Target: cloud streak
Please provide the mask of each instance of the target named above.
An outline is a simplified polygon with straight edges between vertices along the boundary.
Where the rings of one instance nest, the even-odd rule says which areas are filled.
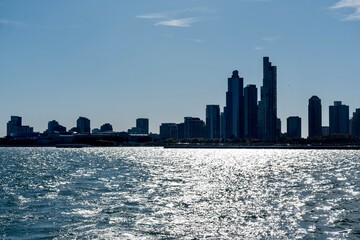
[[[161,26],[178,27],[189,27],[194,23],[200,21],[198,20],[200,19],[192,17],[194,18],[188,18],[174,19],[162,21],[155,23],[155,26]]]
[[[350,9],[348,8],[354,9],[354,12],[345,17],[344,20],[349,21],[360,21],[360,0],[341,0],[333,6],[332,5],[331,9]]]
[[[24,23],[17,21],[15,21],[7,19],[0,19],[0,25],[6,25],[19,26],[24,25]]]
[[[179,27],[191,27],[195,23],[204,20],[204,15],[208,15],[217,11],[206,7],[198,7],[196,8],[188,8],[180,10],[161,12],[144,14],[142,15],[137,15],[136,18],[153,21],[155,26]]]

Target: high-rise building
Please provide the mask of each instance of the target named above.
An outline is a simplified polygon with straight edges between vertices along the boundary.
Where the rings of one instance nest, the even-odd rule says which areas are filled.
[[[321,100],[320,98],[316,96],[312,96],[309,100],[308,109],[308,137],[311,138],[318,137],[322,135],[322,111]]]
[[[149,119],[145,118],[140,118],[136,119],[136,127],[138,131],[139,134],[149,134]]]
[[[22,123],[22,118],[18,116],[11,116],[11,118],[9,122],[7,124],[7,136],[16,137],[26,137],[33,136],[37,135],[33,132],[33,128],[28,126],[23,126]]]
[[[343,105],[341,101],[335,101],[333,106],[329,106],[329,127],[330,135],[339,134],[349,134],[349,106],[345,105]]]
[[[205,136],[205,122],[198,118],[189,117],[185,117],[184,120],[184,137],[185,139],[198,138],[204,138]]]
[[[225,139],[226,137],[226,124],[225,113],[223,112],[221,112],[220,117],[220,135],[222,139]]]
[[[220,138],[220,109],[219,105],[207,105],[206,108],[206,137],[209,138]]]
[[[287,137],[290,138],[301,138],[301,118],[297,116],[292,116],[287,118]]]
[[[228,90],[226,93],[226,106],[224,109],[226,124],[226,138],[240,138],[244,137],[244,117],[243,82],[243,78],[240,78],[237,70],[232,72],[232,77],[228,79]]]
[[[257,101],[258,103],[257,94],[257,90],[256,85],[247,85],[244,89],[244,131],[245,137],[250,138],[257,138],[257,107]]]
[[[77,120],[77,128],[79,132],[79,133],[84,134],[90,134],[90,120],[88,118],[84,117],[79,117]]]
[[[184,123],[181,123],[177,124],[178,131],[177,133],[178,139],[185,139],[185,125]]]
[[[50,133],[58,132],[59,133],[65,133],[66,131],[66,127],[63,126],[59,124],[56,120],[53,120],[48,122],[48,127],[47,132]]]
[[[265,140],[276,140],[278,136],[277,125],[277,67],[271,65],[273,64],[269,61],[269,57],[263,57],[263,85],[261,88],[261,99],[259,103],[258,110],[258,130],[259,138]]]
[[[171,138],[176,139],[178,138],[178,125],[175,123],[162,123],[160,126],[160,138],[163,139],[167,139]]]
[[[351,133],[353,136],[357,136],[360,137],[360,108],[358,108],[353,114],[353,116],[351,122]]]
[[[22,118],[18,116],[11,116],[11,118],[9,122],[7,124],[7,136],[10,136],[21,131],[22,122]]]

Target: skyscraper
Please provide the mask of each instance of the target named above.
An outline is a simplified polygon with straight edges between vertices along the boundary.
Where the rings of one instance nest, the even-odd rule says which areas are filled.
[[[313,96],[309,99],[308,110],[308,134],[309,138],[311,138],[318,137],[322,135],[322,111],[321,100],[317,96]]]
[[[244,117],[243,82],[243,78],[240,78],[237,70],[232,72],[232,77],[228,79],[228,90],[226,93],[226,106],[224,109],[226,124],[225,122],[226,130],[226,137],[229,138],[231,137],[240,138],[244,137]]]
[[[351,122],[351,133],[352,135],[360,137],[360,108],[358,108],[353,114],[353,116]]]
[[[84,117],[79,117],[77,120],[77,128],[79,132],[79,133],[84,134],[90,134],[90,120],[88,118]]]
[[[261,88],[261,99],[259,103],[258,110],[258,130],[259,138],[265,140],[276,140],[278,136],[277,131],[277,67],[271,65],[273,64],[269,61],[269,57],[263,57],[263,85]]]
[[[220,109],[219,105],[207,105],[206,108],[206,137],[209,138],[220,138]]]
[[[136,119],[136,127],[138,131],[138,134],[149,134],[149,119],[145,118],[140,118]]]
[[[245,137],[250,138],[257,138],[257,90],[256,85],[247,85],[244,89],[244,131]]]
[[[333,106],[329,106],[329,129],[330,135],[339,134],[349,134],[349,106],[345,105],[343,105],[341,101],[335,101]]]
[[[287,137],[290,138],[301,138],[301,118],[297,116],[292,116],[287,118]]]

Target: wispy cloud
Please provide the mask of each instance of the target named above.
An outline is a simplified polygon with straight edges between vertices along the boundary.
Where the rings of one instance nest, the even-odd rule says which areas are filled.
[[[15,21],[7,19],[0,19],[0,25],[5,25],[20,26],[25,24],[23,22]]]
[[[140,15],[136,16],[136,18],[145,19],[161,19],[169,17],[165,14],[167,13],[150,13],[148,14]]]
[[[150,13],[139,15],[136,16],[136,18],[148,20],[153,21],[155,26],[181,27],[191,27],[195,22],[205,21],[207,15],[217,12],[215,10],[207,7],[197,7],[195,8],[188,8],[179,10],[171,11],[160,12]]]
[[[331,9],[352,9],[355,11],[353,12],[344,18],[344,20],[349,21],[351,21],[360,20],[360,0],[341,0],[331,7]]]
[[[277,37],[264,37],[263,36],[262,41],[269,42],[274,42],[280,38]]]
[[[161,26],[178,27],[189,27],[194,23],[199,21],[199,19],[192,17],[194,18],[188,18],[174,19],[162,21],[155,23],[155,26]]]

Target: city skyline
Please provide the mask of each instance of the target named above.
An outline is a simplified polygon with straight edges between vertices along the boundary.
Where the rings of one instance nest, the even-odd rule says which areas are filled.
[[[302,118],[302,137],[307,136],[307,109],[308,99],[315,94],[321,99],[323,108],[322,115],[323,125],[329,125],[328,107],[338,100],[349,106],[350,116],[359,106],[360,99],[356,90],[360,88],[360,82],[355,70],[360,68],[358,59],[360,34],[359,1],[289,1],[285,2],[273,0],[261,1],[238,0],[229,2],[219,1],[155,1],[151,2],[139,1],[124,4],[117,1],[64,1],[57,3],[42,1],[20,2],[2,0],[0,7],[0,103],[0,136],[6,136],[6,124],[10,116],[22,116],[25,125],[31,125],[36,132],[45,129],[49,121],[55,119],[68,128],[73,127],[78,116],[90,118],[92,127],[98,127],[110,121],[115,130],[126,130],[133,126],[136,118],[142,117],[150,119],[150,132],[158,132],[162,122],[181,122],[186,115],[205,119],[205,105],[213,104],[225,106],[226,79],[235,68],[244,80],[244,86],[254,84],[259,88],[262,84],[261,58],[268,55],[279,68],[278,83],[278,116],[282,121],[282,132],[286,129],[286,117],[297,115]]]

